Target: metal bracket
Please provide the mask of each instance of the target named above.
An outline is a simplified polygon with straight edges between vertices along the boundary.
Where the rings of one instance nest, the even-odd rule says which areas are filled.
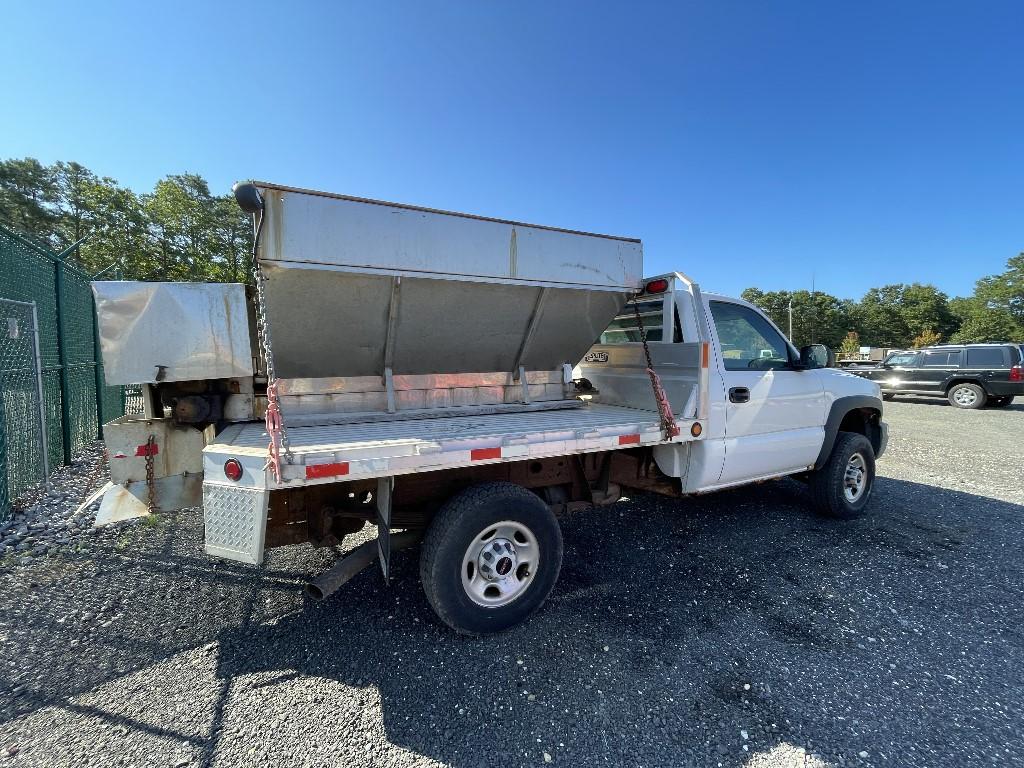
[[[383,379],[386,391],[388,413],[396,413],[396,402],[392,372],[396,331],[397,327],[401,282],[401,276],[395,276],[392,281],[391,295],[388,312],[388,322],[383,353]]]
[[[394,485],[394,477],[378,477],[377,485],[376,506],[378,535],[377,542],[379,559],[385,584],[388,585],[390,574],[390,561],[391,551],[390,536],[392,496]]]
[[[387,402],[387,411],[392,414],[396,412],[396,398],[394,386],[392,370],[389,366],[384,369],[384,380]]]
[[[545,301],[549,293],[549,287],[543,287],[540,291],[533,308],[524,337],[516,356],[513,366],[514,378],[518,380],[522,376],[523,364],[531,343],[536,331]]]
[[[154,419],[163,417],[163,410],[160,404],[155,387],[147,382],[140,385],[143,404],[143,416],[147,419]]]
[[[527,375],[524,367],[520,366],[518,369],[518,377],[520,381],[522,393],[521,400],[523,404],[530,404],[531,402],[529,391],[529,385]]]

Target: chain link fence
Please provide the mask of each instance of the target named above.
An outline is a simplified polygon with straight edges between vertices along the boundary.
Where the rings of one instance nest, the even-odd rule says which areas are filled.
[[[0,378],[4,384],[0,409],[0,521],[9,516],[12,501],[25,490],[44,481],[48,457],[50,466],[65,464],[89,442],[101,436],[101,424],[124,414],[124,388],[104,385],[89,276],[51,250],[0,225],[0,300],[0,342]],[[38,371],[41,379],[31,385],[25,381],[25,329],[35,330],[32,320],[26,320],[24,307],[33,305],[38,322]],[[40,423],[45,424],[45,435],[41,435]]]

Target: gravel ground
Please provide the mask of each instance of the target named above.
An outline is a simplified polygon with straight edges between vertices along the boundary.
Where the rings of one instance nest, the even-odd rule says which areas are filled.
[[[40,488],[24,494],[15,501],[12,518],[0,523],[0,563],[11,558],[22,566],[30,565],[35,558],[74,554],[87,551],[90,539],[96,537],[109,537],[115,533],[107,530],[97,530],[92,528],[99,501],[85,505],[92,493],[102,487],[108,478],[104,457],[103,442],[94,442],[86,447],[73,461],[71,465],[60,467],[51,475],[49,489]]]
[[[263,570],[207,559],[202,553],[202,518],[194,511],[97,535],[84,533],[21,566],[21,553],[9,553],[0,569],[0,765],[35,766],[472,766],[559,765],[716,766],[928,766],[1021,765],[1024,689],[1021,514],[1024,510],[1024,407],[968,413],[933,401],[898,400],[886,406],[893,434],[869,517],[845,524],[814,517],[802,486],[789,480],[682,502],[648,496],[564,518],[565,564],[551,600],[529,623],[487,640],[460,638],[439,626],[419,589],[414,551],[395,555],[396,582],[384,590],[375,571],[366,571],[325,604],[306,604],[297,589],[303,577],[323,571],[333,555],[304,546],[273,550]],[[62,502],[70,510],[101,479],[88,459],[76,470],[81,491]]]

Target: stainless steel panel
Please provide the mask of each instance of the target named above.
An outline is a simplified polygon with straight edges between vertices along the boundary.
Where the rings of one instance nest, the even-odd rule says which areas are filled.
[[[639,342],[626,344],[596,345],[590,350],[595,354],[590,361],[581,362],[578,367],[581,376],[588,379],[599,391],[597,401],[603,404],[617,405],[658,411],[642,346]],[[695,418],[697,392],[701,376],[700,357],[701,348],[699,343],[664,343],[656,342],[649,345],[653,363],[676,418]]]
[[[126,416],[107,423],[104,427],[104,438],[109,458],[111,480],[118,485],[146,479],[146,448],[149,436],[154,435],[155,452],[152,457],[154,478],[160,478],[190,473],[202,474],[202,451],[207,442],[213,438],[212,426],[203,432],[190,426],[179,426],[169,419],[143,419],[136,417]]]
[[[253,374],[248,319],[244,287],[238,284],[160,283],[121,281],[92,282],[96,304],[106,383],[110,385],[245,377]]]
[[[264,196],[265,210],[259,255],[267,277],[267,313],[271,322],[277,371],[281,378],[382,376],[386,367],[396,376],[527,369],[549,370],[578,361],[642,282],[642,244],[637,241],[260,184]]]
[[[429,446],[446,439],[469,439],[500,435],[512,442],[524,436],[535,441],[552,434],[572,435],[629,424],[648,424],[657,429],[658,415],[653,409],[649,411],[599,404],[592,404],[580,408],[431,419],[414,419],[386,422],[368,422],[297,427],[289,429],[290,447],[297,458],[307,453],[319,454],[345,449],[353,452],[374,452],[378,447],[385,456],[408,445],[425,444]],[[226,452],[250,449],[259,452],[265,451],[267,438],[263,424],[252,423],[237,425],[221,433],[207,451]]]
[[[400,272],[496,279],[511,279],[583,288],[625,291],[637,290],[642,279],[642,246],[639,240],[591,234],[468,215],[256,183],[263,193],[266,213],[262,258],[272,261],[288,261]]]
[[[251,564],[262,563],[264,549],[269,493],[265,490],[209,483],[203,483],[203,505],[205,528],[205,550],[208,554]]]
[[[393,387],[396,391],[430,389],[449,389],[518,386],[512,372],[478,372],[455,374],[397,375],[393,377]],[[379,392],[385,389],[380,375],[361,377],[338,377],[282,379],[279,383],[279,393],[283,396],[344,394],[374,392]],[[561,370],[526,372],[528,384],[556,384],[569,383],[568,374]]]
[[[512,370],[532,325],[529,346],[523,350],[521,364],[531,370],[552,370],[578,361],[624,305],[628,293],[605,290],[551,289],[537,318],[532,317],[541,287],[503,283],[402,277],[399,304],[392,327],[390,355],[394,376]],[[379,376],[383,375],[394,276],[353,274],[326,269],[309,269],[291,264],[266,263],[267,312],[271,322],[277,371],[283,379],[298,378]]]

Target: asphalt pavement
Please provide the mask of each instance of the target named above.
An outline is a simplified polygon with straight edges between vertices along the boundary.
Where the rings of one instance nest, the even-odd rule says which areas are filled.
[[[892,435],[868,517],[847,523],[814,516],[802,485],[788,480],[681,501],[647,496],[563,517],[566,559],[552,598],[531,621],[506,633],[478,640],[456,636],[437,622],[419,588],[416,550],[394,555],[394,583],[385,589],[378,571],[367,570],[323,605],[306,602],[300,583],[327,568],[335,553],[305,545],[272,550],[263,569],[209,559],[203,554],[201,515],[193,511],[92,536],[86,546],[67,545],[26,561],[12,554],[0,563],[0,765],[27,766],[627,766],[942,766],[1023,765],[1024,627],[1024,407],[963,412],[938,401],[899,399],[885,406]]]

